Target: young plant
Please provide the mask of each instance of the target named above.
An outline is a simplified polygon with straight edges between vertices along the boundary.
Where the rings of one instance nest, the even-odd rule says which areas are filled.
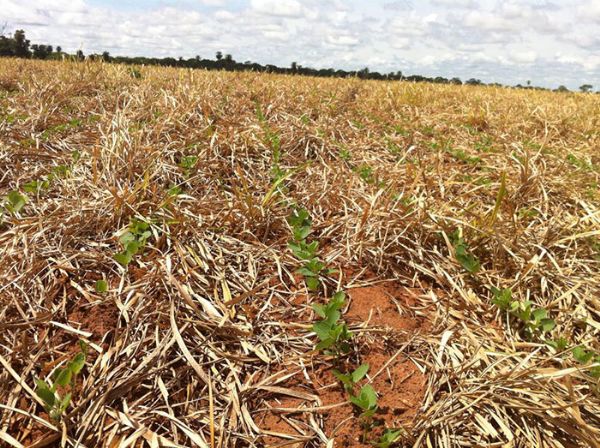
[[[509,288],[500,290],[492,286],[492,292],[494,296],[492,303],[497,306],[502,311],[507,312],[512,316],[520,321],[523,326],[523,330],[526,337],[530,339],[535,335],[546,333],[551,331],[555,328],[556,324],[554,320],[548,317],[548,313],[546,309],[542,308],[532,308],[532,301],[521,301],[512,299],[512,292]]]
[[[312,222],[308,213],[305,209],[299,208],[295,208],[288,218],[288,222],[292,228],[293,240],[288,243],[288,247],[299,260],[303,261],[303,264],[296,272],[303,275],[307,288],[312,291],[318,290],[321,283],[320,276],[329,275],[337,272],[333,269],[328,269],[324,263],[318,258],[318,241],[307,242],[305,238],[310,234]]]
[[[35,194],[37,194],[44,190],[46,190],[49,188],[50,184],[49,180],[45,179],[47,180],[35,180],[28,182],[23,185],[23,190],[28,193]]]
[[[587,364],[590,362],[596,363],[600,363],[600,356],[593,351],[589,350],[582,346],[578,346],[573,349],[573,356],[579,363],[583,364]],[[597,379],[600,378],[600,365],[592,367],[589,371],[590,376]]]
[[[51,377],[52,383],[50,384],[40,378],[36,379],[36,393],[44,403],[44,408],[52,420],[59,420],[69,405],[71,400],[71,392],[66,393],[64,396],[59,392],[58,387],[65,388],[70,386],[73,379],[84,367],[86,358],[87,346],[80,340],[80,352],[71,359],[65,367],[55,369]]]
[[[193,168],[195,167],[198,161],[198,157],[193,155],[191,156],[183,156],[179,163],[180,168],[183,170],[185,177],[189,177]]]
[[[371,443],[377,448],[389,448],[393,446],[399,439],[402,433],[402,430],[398,430],[386,429],[384,433],[377,442]]]
[[[96,292],[101,293],[99,294],[106,293],[108,290],[108,284],[106,280],[102,279],[101,280],[97,280],[95,283],[95,288]]]
[[[373,426],[373,418],[378,409],[376,392],[370,384],[368,384],[362,387],[358,395],[350,395],[350,399],[351,403],[361,410],[360,418],[363,428],[363,434],[362,441],[366,442],[368,438],[368,435]]]
[[[471,254],[467,245],[462,237],[461,231],[457,229],[455,232],[450,235],[450,240],[454,248],[455,256],[457,260],[465,270],[472,274],[477,273],[480,269],[480,262],[475,256]]]
[[[19,212],[25,205],[28,201],[28,197],[15,190],[8,192],[6,199],[8,201],[5,203],[4,208],[13,215]]]
[[[343,385],[345,390],[352,394],[356,385],[367,373],[369,369],[369,364],[362,364],[356,369],[352,372],[348,374],[342,374],[339,370],[335,369],[333,371],[334,376],[341,381]]]
[[[340,321],[341,315],[341,310],[345,305],[345,293],[341,291],[335,294],[326,305],[313,304],[313,310],[323,319],[313,324],[312,329],[317,335],[320,341],[316,346],[316,350],[322,350],[326,353],[332,353],[338,356],[341,354],[346,353],[350,350],[350,346],[348,342],[352,335],[344,321]]]
[[[143,249],[148,239],[152,234],[150,230],[150,224],[144,221],[133,219],[129,225],[128,230],[118,239],[123,246],[123,250],[112,257],[123,266],[127,266],[138,252]]]

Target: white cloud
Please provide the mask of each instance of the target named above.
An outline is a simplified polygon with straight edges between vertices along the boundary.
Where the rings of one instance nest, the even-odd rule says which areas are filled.
[[[10,31],[22,27],[33,42],[60,45],[69,52],[81,47],[86,54],[108,50],[112,54],[158,56],[210,57],[218,50],[230,53],[238,60],[248,60],[288,66],[293,60],[305,66],[358,69],[368,65],[371,70],[404,72],[435,76],[471,78],[514,84],[529,79],[535,84],[577,86],[585,82],[596,83],[600,75],[600,36],[597,31],[600,23],[600,0],[573,0],[567,3],[549,0],[425,0],[375,0],[368,2],[352,0],[155,0],[152,6],[139,2],[122,6],[113,0],[61,0],[37,0],[33,6],[20,0],[0,0],[2,4],[2,20],[8,23]]]
[[[302,16],[302,6],[299,1],[295,0],[251,0],[252,8],[256,11],[263,14],[286,17],[298,17]]]

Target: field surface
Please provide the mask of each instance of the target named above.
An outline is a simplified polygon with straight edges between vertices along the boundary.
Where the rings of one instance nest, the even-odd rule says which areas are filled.
[[[0,59],[0,446],[169,447],[345,447],[394,446],[443,447],[600,447],[600,96],[497,88],[331,79],[122,66],[98,63],[40,62]],[[340,376],[364,365],[354,384],[343,385]]]

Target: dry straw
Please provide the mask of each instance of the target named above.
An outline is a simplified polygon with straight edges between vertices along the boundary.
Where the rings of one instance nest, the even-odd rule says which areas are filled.
[[[286,376],[329,362],[312,351],[315,339],[310,330],[308,304],[293,300],[304,293],[293,274],[298,264],[285,247],[290,234],[285,219],[292,201],[300,202],[310,211],[329,266],[362,268],[417,291],[413,311],[431,322],[427,333],[405,334],[402,355],[412,360],[427,377],[427,390],[418,414],[402,443],[408,446],[581,447],[600,446],[600,391],[587,366],[535,339],[525,340],[514,324],[491,303],[491,286],[511,288],[514,297],[547,309],[558,325],[548,338],[567,337],[571,346],[581,344],[600,353],[600,194],[600,96],[493,88],[329,79],[139,67],[139,76],[126,66],[97,63],[40,62],[0,59],[0,197],[22,189],[33,180],[51,179],[49,187],[27,193],[28,201],[16,215],[5,213],[0,238],[0,445],[19,447],[38,441],[34,446],[264,446],[259,416],[277,396],[291,396],[304,402],[289,420],[299,431],[280,440],[290,446],[333,446],[319,413],[319,396],[308,383],[301,389],[287,387]],[[75,352],[79,338],[91,343],[86,369],[77,377],[71,406],[62,421],[49,421],[34,390],[35,378],[46,377]],[[118,239],[134,217],[151,223],[152,236],[126,270],[111,257],[122,249]],[[467,273],[454,258],[450,235],[458,228],[483,267],[477,275]],[[290,175],[273,190],[273,146],[268,131],[280,138],[280,168]],[[379,333],[357,328],[359,344],[367,344]],[[105,278],[108,292],[96,292],[95,281]],[[333,278],[326,285],[329,294],[337,288]],[[167,194],[176,185],[182,189],[179,195]],[[506,192],[499,200],[503,175]]]

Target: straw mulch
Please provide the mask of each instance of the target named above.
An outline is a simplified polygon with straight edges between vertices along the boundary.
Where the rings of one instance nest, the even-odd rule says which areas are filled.
[[[224,73],[90,63],[40,62],[5,59],[0,60],[0,198],[19,190],[28,200],[18,213],[5,212],[0,227],[0,446],[188,446],[213,447],[278,446],[342,446],[331,423],[337,406],[346,406],[346,435],[362,432],[350,406],[325,397],[341,388],[334,380],[322,385],[315,378],[330,368],[332,359],[314,351],[312,304],[343,288],[350,294],[348,321],[354,332],[353,363],[384,346],[389,362],[380,369],[382,377],[394,361],[423,385],[408,397],[401,383],[389,389],[413,400],[399,446],[600,447],[600,390],[593,363],[578,363],[569,351],[579,345],[600,354],[600,96],[476,87],[310,78],[244,73]],[[290,203],[302,204],[314,218],[311,238],[320,240],[322,257],[339,272],[327,279],[320,295],[309,294],[295,271],[299,264],[288,249]],[[90,344],[86,365],[72,385],[73,400],[61,420],[49,419],[35,391],[35,379],[48,378],[77,352],[79,339]],[[520,323],[492,304],[492,287],[511,288],[513,298],[545,308],[557,324],[551,333],[527,338]],[[126,270],[112,258],[122,249],[119,239],[133,218],[149,222],[152,234]],[[353,308],[352,291],[393,285],[397,307],[379,316]],[[476,275],[465,271],[455,256],[452,234],[458,229],[482,268]],[[273,189],[274,135],[279,141],[284,182]],[[50,178],[48,187],[25,194],[26,183]],[[552,349],[545,340],[567,339],[565,351]],[[109,291],[96,292],[95,282],[105,278]]]

